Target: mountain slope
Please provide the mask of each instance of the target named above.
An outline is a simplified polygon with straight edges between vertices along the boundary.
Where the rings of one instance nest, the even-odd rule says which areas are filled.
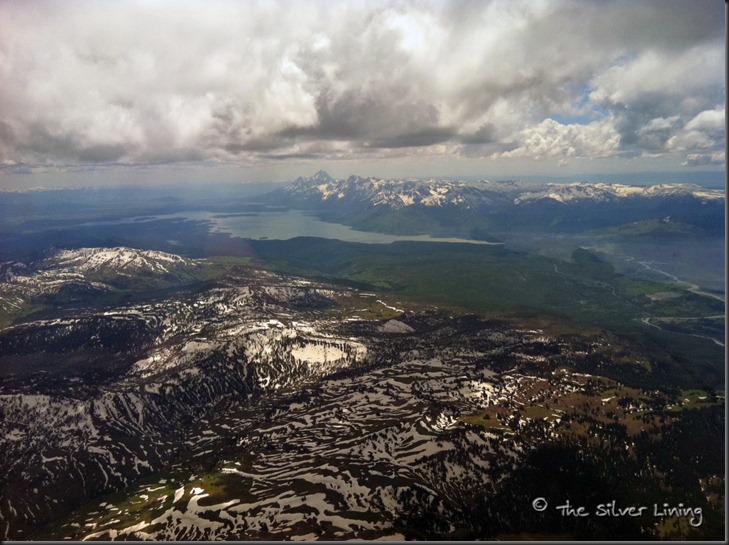
[[[46,304],[56,305],[66,302],[106,296],[121,290],[137,290],[162,288],[196,282],[211,264],[204,260],[194,260],[163,252],[119,247],[111,248],[87,248],[68,250],[53,250],[44,259],[28,265],[18,262],[0,263],[0,323],[21,315],[30,310],[37,310],[36,306]]]
[[[187,259],[177,255],[159,251],[117,247],[113,248],[86,248],[56,251],[35,265],[41,271],[53,271],[57,274],[65,273],[78,275],[87,280],[101,281],[113,284],[120,282],[126,283],[125,278],[134,277],[135,281],[145,278],[153,278],[170,281],[189,281],[194,278],[194,273],[206,262],[199,260]]]
[[[261,271],[240,271],[213,288],[197,294],[173,295],[155,303],[123,306],[101,312],[92,308],[77,312],[76,317],[38,320],[0,330],[0,412],[3,416],[0,432],[0,523],[4,537],[20,537],[100,493],[118,490],[140,477],[163,468],[192,445],[185,437],[200,418],[229,403],[236,405],[252,395],[262,395],[363,361],[368,354],[365,344],[332,333],[328,321],[312,319],[334,303],[332,297],[348,297],[328,287],[287,279]],[[37,494],[55,501],[38,502]]]

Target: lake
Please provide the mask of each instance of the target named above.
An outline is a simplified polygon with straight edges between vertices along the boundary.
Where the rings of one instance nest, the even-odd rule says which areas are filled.
[[[352,242],[372,244],[384,244],[399,241],[449,242],[488,245],[503,245],[499,243],[456,238],[439,238],[426,235],[408,236],[359,231],[345,225],[325,222],[310,213],[298,210],[274,210],[261,212],[236,214],[226,214],[204,211],[190,211],[150,216],[138,216],[119,221],[101,222],[90,222],[84,225],[115,223],[137,223],[169,219],[182,219],[209,222],[211,232],[227,233],[233,236],[257,240],[286,240],[301,236],[307,236],[341,240],[345,242]]]

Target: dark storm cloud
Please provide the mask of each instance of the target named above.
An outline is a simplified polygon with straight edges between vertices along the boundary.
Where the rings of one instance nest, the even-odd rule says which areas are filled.
[[[78,148],[77,154],[78,158],[81,162],[100,163],[108,163],[117,161],[125,155],[126,151],[125,147],[121,145],[91,145],[93,146]]]
[[[497,142],[497,138],[496,137],[497,131],[494,125],[487,123],[482,126],[473,132],[469,134],[460,135],[459,141],[465,144],[475,145],[480,144],[489,144]]]
[[[640,155],[680,157],[688,165],[719,160],[725,134],[708,126],[724,114],[724,5],[718,1],[531,1],[231,2],[103,2],[90,0],[78,2],[2,2],[0,10],[0,166],[204,161],[237,162],[293,159],[427,153],[458,157],[486,156],[527,160]],[[572,125],[553,121],[560,116],[582,120]]]
[[[317,159],[321,158],[321,155],[312,153],[297,153],[295,154],[262,154],[261,157],[265,159],[275,160],[278,161],[292,159]]]
[[[455,132],[447,128],[433,128],[422,130],[412,133],[396,135],[391,137],[379,139],[372,142],[367,142],[364,147],[387,148],[420,147],[425,146],[430,146],[450,140],[455,136]]]

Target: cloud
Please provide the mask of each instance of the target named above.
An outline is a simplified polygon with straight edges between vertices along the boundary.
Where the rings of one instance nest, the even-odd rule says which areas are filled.
[[[511,150],[494,154],[495,158],[524,157],[531,157],[536,159],[549,158],[556,158],[564,162],[570,158],[581,157],[597,158],[612,155],[619,146],[620,138],[609,119],[594,122],[586,125],[576,124],[561,124],[551,119],[547,119],[538,125],[524,130],[520,136],[517,147]]]
[[[716,125],[724,93],[723,4],[717,1],[688,2],[461,1],[287,2],[181,1],[174,4],[138,1],[111,4],[102,1],[46,2],[0,2],[0,165],[88,165],[199,161],[241,164],[314,158],[393,157],[428,153],[449,155],[454,158],[489,157],[530,159],[677,154],[715,153],[725,138]],[[548,118],[562,116],[584,116],[582,124],[563,125]]]
[[[724,58],[724,44],[716,41],[710,41],[679,51],[649,49],[611,67],[591,79],[592,91],[589,99],[614,113],[616,128],[621,136],[621,146],[624,150],[645,151],[661,154],[691,149],[702,144],[723,146],[723,109],[721,113],[721,133],[715,130],[710,138],[703,132],[684,127],[686,121],[724,101],[724,74],[720,64]]]
[[[671,130],[679,119],[679,115],[675,115],[666,118],[662,117],[653,118],[639,130],[639,133],[644,134],[648,134],[658,132]]]
[[[723,151],[708,154],[692,153],[687,155],[687,160],[681,165],[691,167],[709,165],[725,165],[725,152]]]
[[[719,67],[724,57],[722,43],[711,43],[700,45],[678,53],[668,50],[657,51],[652,49],[643,52],[626,62],[615,65],[596,76],[592,82],[595,87],[590,99],[600,103],[613,104],[629,104],[640,103],[645,96],[685,96],[703,89],[723,86],[723,74],[719,71],[706,70],[707,66]]]
[[[680,116],[675,115],[668,117],[657,117],[652,119],[647,123],[638,129],[636,135],[640,142],[641,147],[644,149],[643,156],[647,156],[660,157],[665,149],[667,141],[671,136],[677,124],[680,120]]]
[[[401,134],[386,138],[378,139],[365,145],[370,147],[381,148],[392,148],[415,147],[430,146],[450,140],[454,135],[454,131],[450,129],[434,127],[434,128],[420,130],[412,133]]]
[[[721,109],[709,110],[701,112],[692,119],[685,125],[684,129],[690,131],[699,131],[720,136],[725,130],[725,109],[721,107]]]
[[[693,166],[701,164],[720,164],[724,157],[723,149],[725,144],[725,109],[720,107],[715,109],[702,111],[686,123],[683,127],[667,140],[666,145],[669,149],[682,152],[690,152],[686,164]]]

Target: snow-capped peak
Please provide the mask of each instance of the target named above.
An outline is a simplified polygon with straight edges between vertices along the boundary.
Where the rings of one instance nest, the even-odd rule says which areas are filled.
[[[319,170],[310,180],[314,181],[318,183],[326,183],[334,181],[334,180],[328,173],[323,170]]]

